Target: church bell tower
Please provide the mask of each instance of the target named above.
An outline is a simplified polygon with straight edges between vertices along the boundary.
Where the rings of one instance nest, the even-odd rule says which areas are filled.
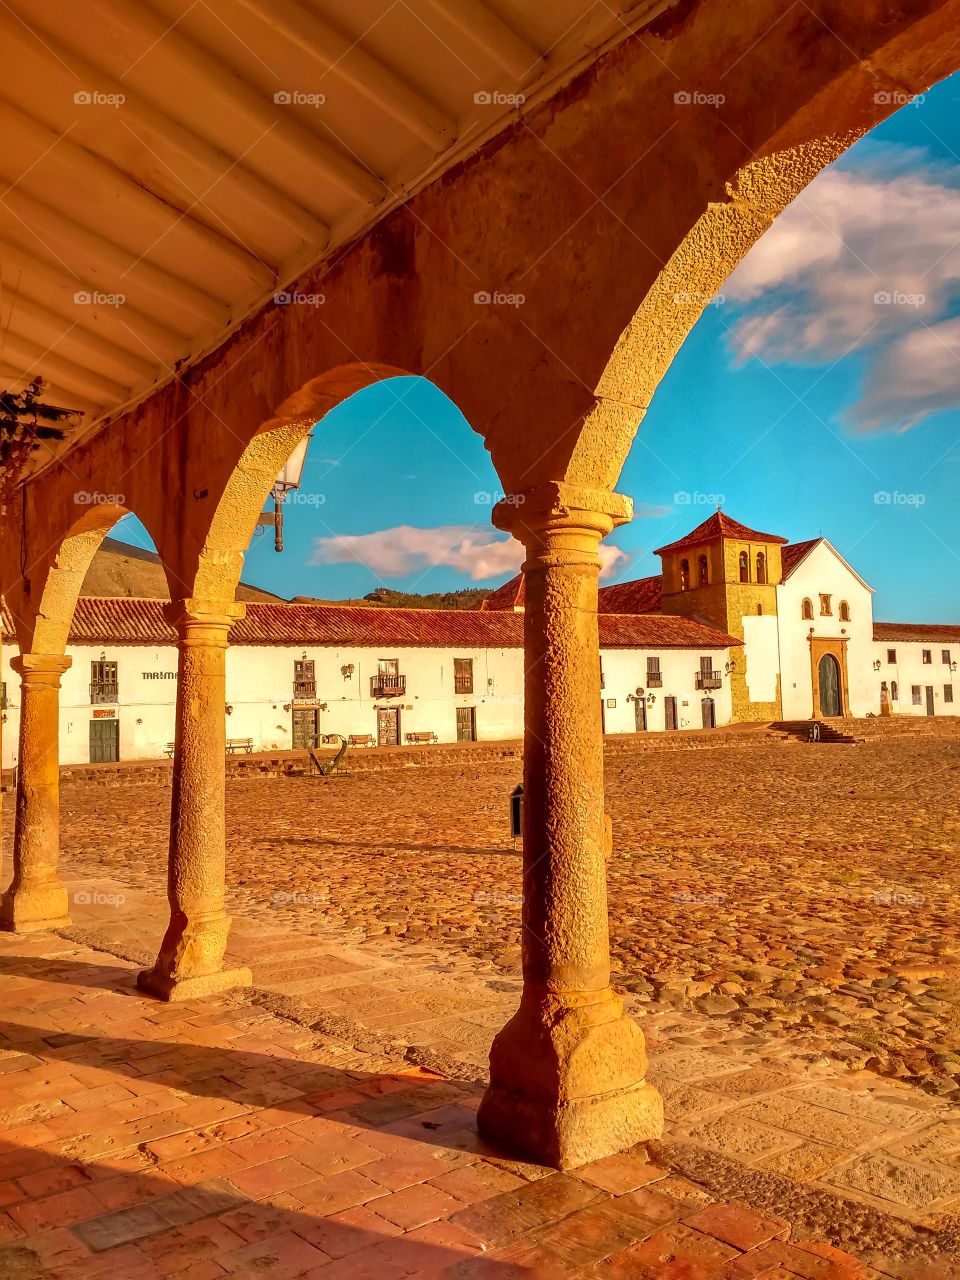
[[[781,549],[788,539],[748,528],[718,510],[688,535],[655,551],[662,559],[662,612],[695,618],[709,624],[743,641],[743,648],[732,652],[730,676],[734,721],[776,720],[782,716],[778,673],[773,681],[761,668],[760,653],[778,652],[776,587],[782,580]],[[751,649],[756,656],[751,672]]]

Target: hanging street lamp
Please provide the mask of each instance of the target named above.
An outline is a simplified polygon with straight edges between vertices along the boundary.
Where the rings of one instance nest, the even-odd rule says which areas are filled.
[[[283,551],[283,504],[288,493],[300,488],[307,450],[312,433],[308,433],[299,443],[287,459],[277,476],[271,491],[275,511],[262,513],[257,524],[262,527],[274,526],[275,534],[275,550],[278,554]]]

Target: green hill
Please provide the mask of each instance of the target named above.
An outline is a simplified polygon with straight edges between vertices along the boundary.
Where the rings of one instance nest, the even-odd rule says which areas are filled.
[[[382,608],[412,608],[446,610],[472,610],[478,608],[483,599],[492,592],[488,589],[467,588],[455,591],[427,594],[410,593],[384,587],[378,587],[361,599],[323,600],[314,597],[298,596],[293,598],[293,603],[325,603]]]

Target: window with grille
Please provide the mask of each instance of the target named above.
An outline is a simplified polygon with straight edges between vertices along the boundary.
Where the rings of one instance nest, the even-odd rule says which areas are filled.
[[[469,658],[454,658],[454,671],[455,693],[471,694],[474,690],[473,659]]]
[[[98,704],[118,702],[118,664],[114,661],[91,661],[90,694],[91,703]]]
[[[298,698],[316,698],[315,660],[294,660],[294,696]]]

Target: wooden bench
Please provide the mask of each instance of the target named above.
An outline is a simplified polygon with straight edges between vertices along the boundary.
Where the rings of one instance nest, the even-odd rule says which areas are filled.
[[[417,744],[438,743],[438,738],[435,732],[431,731],[417,731],[408,733],[405,736],[407,743],[413,745]]]
[[[376,739],[370,734],[363,734],[359,735],[350,735],[348,739],[349,745],[354,747],[363,746],[372,747],[377,745]]]
[[[253,749],[253,740],[251,736],[250,738],[228,738],[226,741],[226,750],[227,754],[235,754],[241,752],[252,753]]]
[[[169,758],[173,758],[175,747],[175,742],[169,742],[165,745],[164,752]]]

